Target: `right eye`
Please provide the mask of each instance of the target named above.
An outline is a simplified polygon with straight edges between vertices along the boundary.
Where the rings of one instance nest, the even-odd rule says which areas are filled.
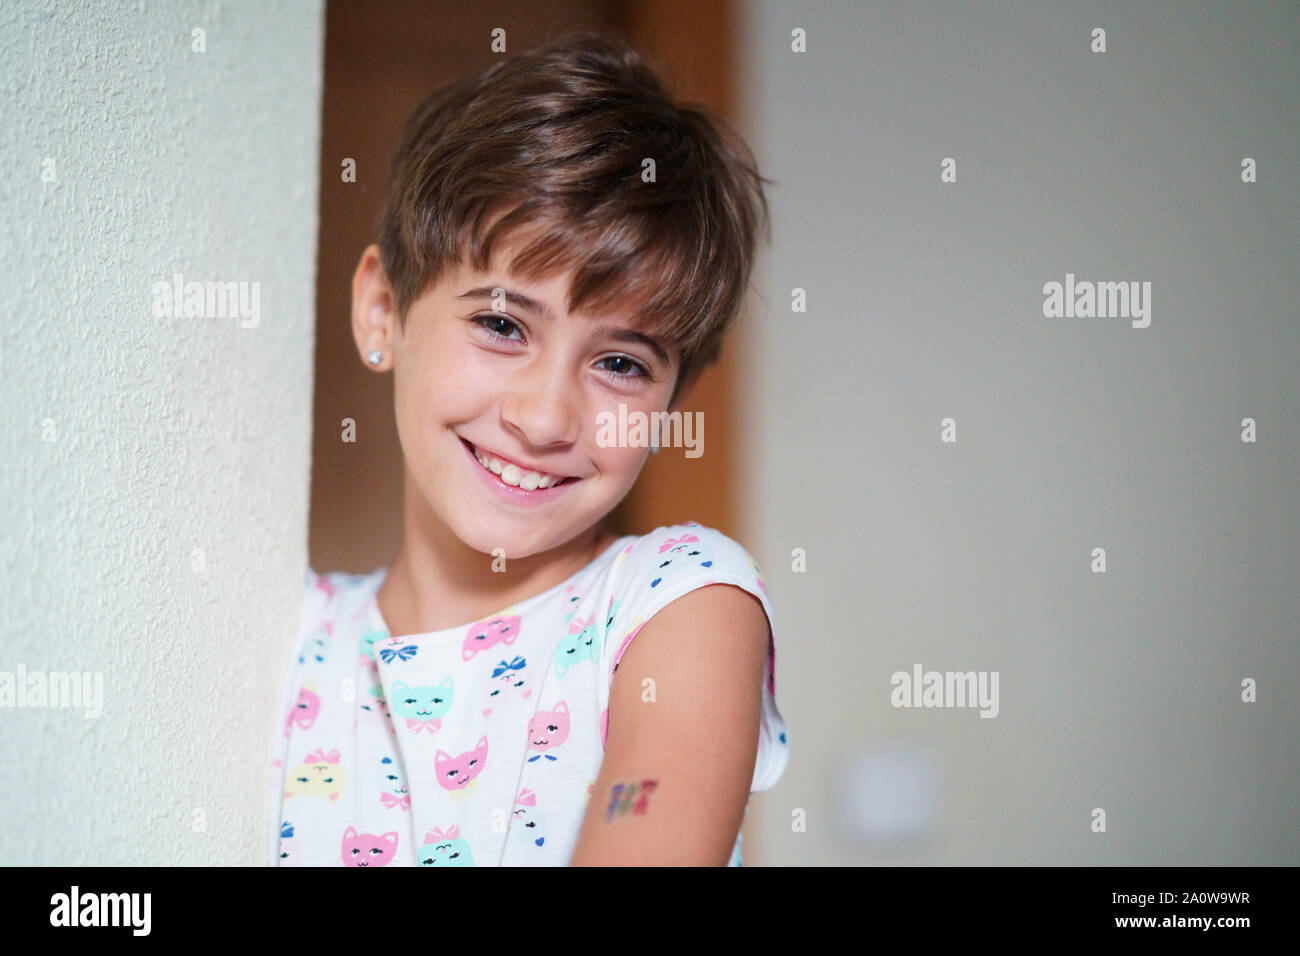
[[[496,340],[512,340],[523,341],[522,331],[518,325],[511,319],[499,313],[489,313],[476,316],[472,320],[486,331],[489,337]],[[520,332],[519,338],[515,339],[511,332]]]

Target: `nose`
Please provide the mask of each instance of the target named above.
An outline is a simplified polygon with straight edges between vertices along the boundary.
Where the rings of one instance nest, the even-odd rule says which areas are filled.
[[[528,445],[537,448],[571,445],[578,440],[581,425],[577,408],[576,387],[559,361],[548,363],[532,363],[531,367],[518,370],[510,379],[500,407],[503,426]]]

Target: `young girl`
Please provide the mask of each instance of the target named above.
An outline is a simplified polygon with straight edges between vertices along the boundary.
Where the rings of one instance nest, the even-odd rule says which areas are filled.
[[[395,156],[378,245],[366,248],[353,280],[353,332],[367,367],[394,375],[396,421],[405,464],[403,541],[390,566],[364,575],[307,573],[303,615],[276,737],[271,857],[281,865],[412,866],[639,864],[741,864],[740,828],[750,792],[772,788],[788,764],[786,728],[775,701],[772,611],[758,567],[743,547],[718,531],[689,521],[640,536],[611,533],[603,521],[631,488],[649,452],[645,441],[599,439],[601,418],[628,421],[672,408],[700,370],[716,359],[722,335],[741,307],[766,202],[750,151],[723,123],[673,103],[641,58],[615,38],[579,33],[434,92],[411,116]]]

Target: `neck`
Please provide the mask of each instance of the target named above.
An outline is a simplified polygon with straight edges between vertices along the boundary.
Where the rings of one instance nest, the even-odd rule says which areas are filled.
[[[550,589],[583,568],[618,538],[601,523],[559,547],[523,558],[509,558],[508,574],[492,571],[493,557],[469,547],[430,509],[408,472],[404,470],[403,540],[376,598],[383,617],[393,636],[425,633],[473,623],[518,602]]]

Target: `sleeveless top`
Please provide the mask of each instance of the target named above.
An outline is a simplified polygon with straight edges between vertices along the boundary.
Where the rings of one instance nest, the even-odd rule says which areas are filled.
[[[573,850],[604,755],[610,686],[620,658],[645,621],[675,599],[707,584],[733,584],[758,597],[772,627],[764,682],[757,754],[750,792],[768,789],[779,780],[788,762],[787,731],[775,699],[775,630],[770,603],[756,563],[738,543],[713,529],[691,522],[622,537],[571,578],[480,621],[419,635],[390,635],[375,598],[388,568],[361,575],[307,571],[302,618],[274,736],[270,850],[273,865],[439,866],[566,865]],[[635,812],[649,794],[629,790],[609,805],[608,814]],[[741,866],[741,838],[738,832],[729,865]]]

